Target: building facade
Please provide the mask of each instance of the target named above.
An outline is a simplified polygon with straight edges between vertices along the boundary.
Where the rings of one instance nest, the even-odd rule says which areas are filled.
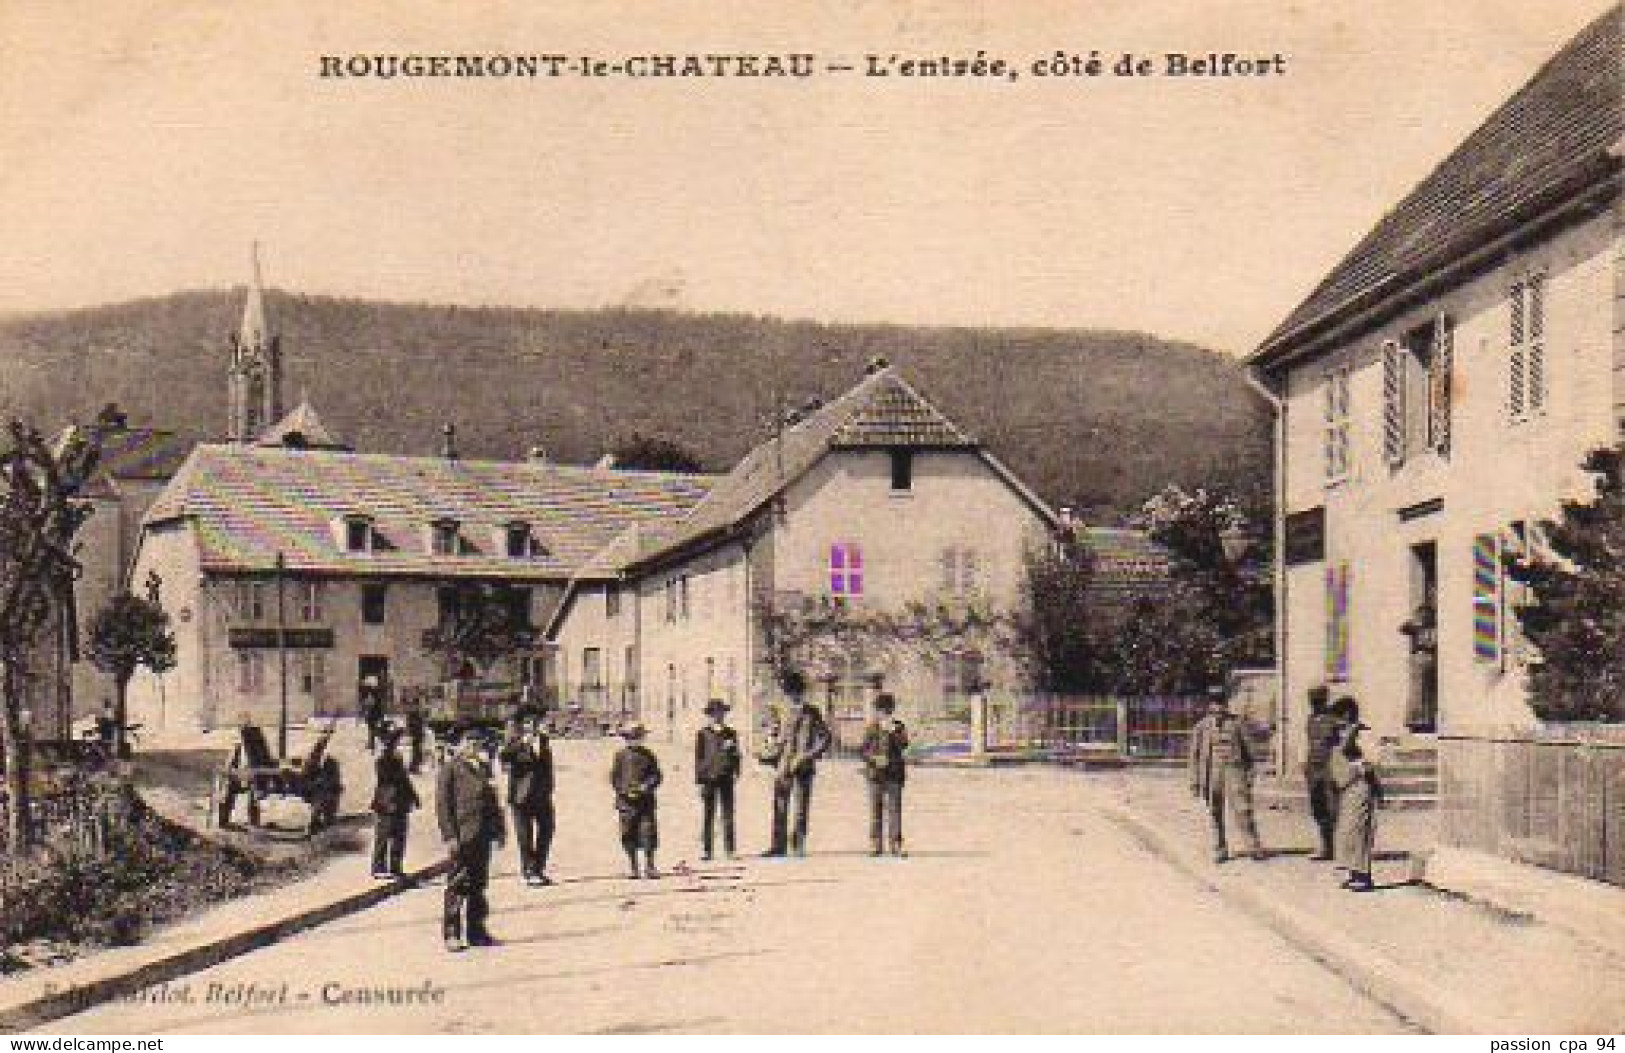
[[[1625,240],[1621,209],[1620,13],[1616,8],[1587,28],[1399,203],[1250,358],[1251,371],[1277,402],[1278,594],[1282,691],[1288,705],[1288,746],[1300,748],[1305,691],[1322,682],[1360,700],[1366,722],[1394,740],[1531,722],[1524,682],[1529,655],[1512,609],[1524,599],[1504,573],[1503,555],[1541,545],[1540,520],[1554,516],[1562,499],[1588,496],[1589,479],[1579,466],[1589,451],[1619,441],[1625,410]]]

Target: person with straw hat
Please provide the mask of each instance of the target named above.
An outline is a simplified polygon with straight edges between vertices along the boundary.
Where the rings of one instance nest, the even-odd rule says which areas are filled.
[[[658,842],[656,791],[663,780],[657,757],[644,743],[647,732],[642,722],[632,722],[619,729],[625,744],[614,756],[611,771],[611,783],[614,790],[622,846],[627,856],[630,878],[656,879],[660,876],[654,860]],[[646,865],[640,874],[638,856],[641,850]]]
[[[1337,864],[1350,873],[1340,887],[1357,892],[1371,891],[1375,887],[1371,877],[1374,836],[1375,810],[1382,794],[1374,766],[1366,759],[1359,742],[1359,733],[1370,728],[1360,720],[1358,702],[1353,697],[1342,697],[1333,709],[1342,721],[1342,736],[1331,757],[1330,768],[1331,780],[1338,794],[1338,806],[1335,832]]]

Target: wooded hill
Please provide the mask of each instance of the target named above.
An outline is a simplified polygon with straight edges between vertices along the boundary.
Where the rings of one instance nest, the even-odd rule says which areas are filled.
[[[694,450],[710,470],[724,470],[764,436],[776,400],[790,407],[838,394],[860,378],[866,361],[883,355],[956,421],[983,440],[1045,497],[1111,517],[1171,481],[1222,486],[1260,497],[1268,486],[1269,424],[1265,408],[1244,384],[1235,359],[1193,346],[1128,332],[820,324],[741,315],[619,309],[573,311],[417,305],[269,292],[267,310],[283,336],[289,409],[306,392],[330,428],[361,450],[428,454],[439,449],[441,424],[455,420],[464,456],[510,458],[539,445],[557,462],[588,463],[633,431],[670,438]],[[167,427],[197,439],[218,438],[225,432],[228,340],[241,312],[241,289],[183,293],[94,308],[0,319],[0,413],[53,427],[72,419],[89,420],[103,403],[117,401],[137,424]]]

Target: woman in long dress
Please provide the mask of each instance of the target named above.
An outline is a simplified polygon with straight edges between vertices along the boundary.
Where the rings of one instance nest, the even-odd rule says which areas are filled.
[[[1360,721],[1357,703],[1351,698],[1340,699],[1338,710],[1343,722],[1340,738],[1331,758],[1330,777],[1338,796],[1338,814],[1335,837],[1337,863],[1350,872],[1342,887],[1351,891],[1363,892],[1372,890],[1371,865],[1374,836],[1375,811],[1379,792],[1374,766],[1365,757],[1359,741],[1359,731],[1370,729]]]

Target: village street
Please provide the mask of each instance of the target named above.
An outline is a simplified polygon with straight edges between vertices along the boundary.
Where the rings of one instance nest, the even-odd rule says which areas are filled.
[[[914,770],[906,801],[910,858],[879,861],[867,857],[863,787],[855,766],[826,762],[816,791],[811,858],[789,862],[758,860],[768,818],[767,780],[752,771],[741,786],[741,860],[696,865],[697,804],[681,749],[655,742],[668,770],[661,802],[664,879],[634,883],[623,877],[607,783],[609,743],[558,742],[560,824],[550,889],[527,889],[517,882],[512,848],[498,856],[491,925],[502,946],[451,956],[440,946],[438,883],[169,985],[166,994],[191,1001],[112,1004],[54,1025],[77,1033],[386,1032],[1395,1032],[1407,1024],[1152,854],[1106,817],[1120,778],[1044,769]],[[426,987],[441,993],[436,1003],[409,1006],[329,1005],[328,998],[359,989]],[[249,1009],[226,1003],[252,984],[289,1002]],[[433,837],[430,817],[420,815],[413,837]],[[1233,863],[1235,881],[1251,868],[1292,863]]]

